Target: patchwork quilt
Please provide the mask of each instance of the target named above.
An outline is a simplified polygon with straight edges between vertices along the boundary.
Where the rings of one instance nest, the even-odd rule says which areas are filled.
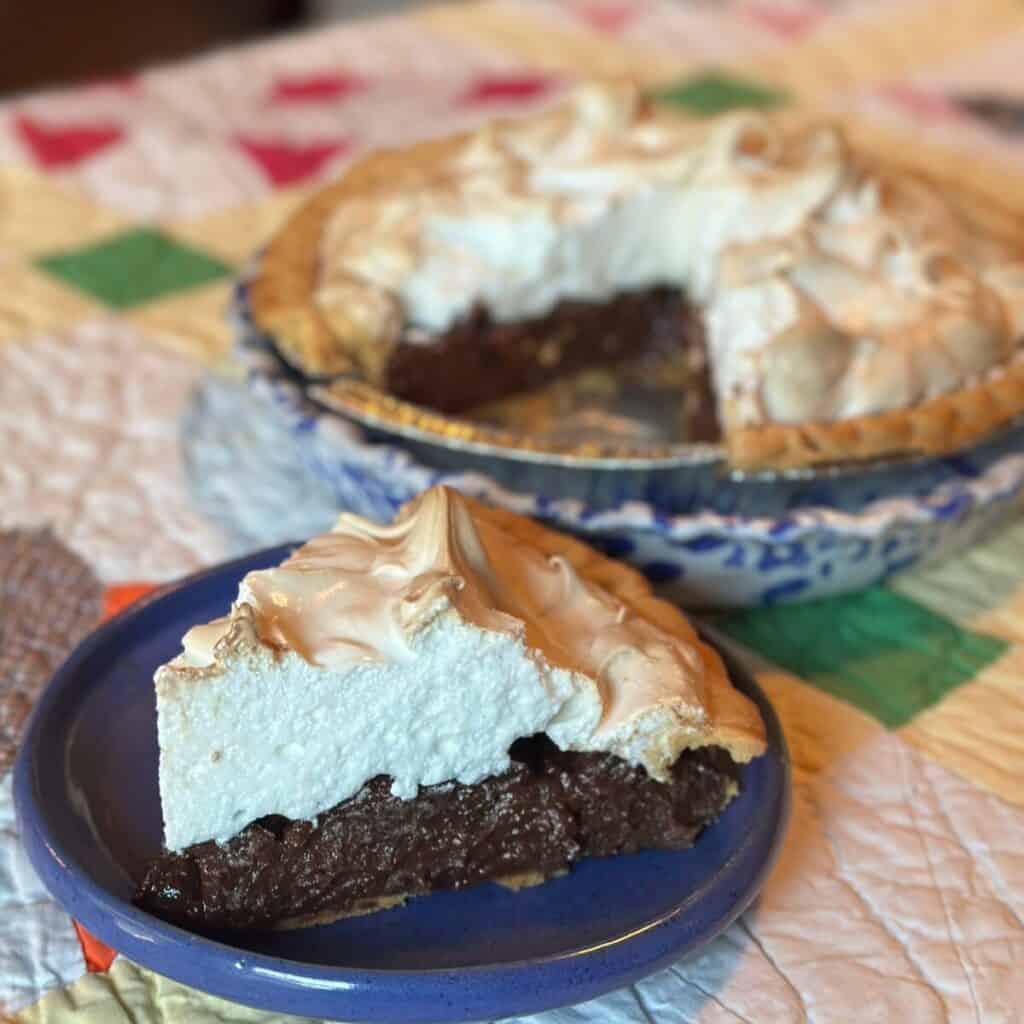
[[[1024,5],[1018,0],[566,0],[490,0],[341,25],[68,90],[13,98],[0,106],[0,1016],[19,1022],[254,1021],[271,1017],[193,991],[132,964],[85,933],[49,898],[24,857],[13,812],[10,769],[26,717],[53,668],[91,627],[153,586],[233,554],[324,528],[337,512],[329,494],[291,456],[281,428],[254,409],[232,360],[225,309],[233,276],[302,197],[368,148],[461,129],[481,119],[550,102],[572,80],[627,73],[698,116],[741,106],[802,105],[836,115],[895,148],[912,146],[996,191],[1024,191]],[[701,955],[592,1003],[532,1018],[547,1024],[808,1021],[1019,1022],[1024,1014],[1024,522],[1019,516],[989,540],[954,559],[858,594],[821,603],[730,613],[716,626],[748,651],[784,723],[794,762],[794,811],[784,850],[757,902]]]

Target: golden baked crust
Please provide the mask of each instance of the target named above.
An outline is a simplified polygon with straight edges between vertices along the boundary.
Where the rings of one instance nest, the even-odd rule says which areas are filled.
[[[657,597],[645,577],[639,572],[619,562],[602,555],[586,544],[517,514],[467,499],[472,504],[474,517],[485,518],[519,541],[548,555],[561,555],[585,579],[600,586],[611,593],[640,616],[685,639],[699,649],[707,665],[709,685],[703,701],[711,725],[702,745],[725,747],[736,762],[745,763],[764,753],[766,746],[764,724],[754,704],[732,686],[720,656],[699,638],[693,627],[676,606]]]
[[[383,386],[390,345],[378,338],[339,337],[328,325],[314,302],[319,266],[320,243],[325,223],[339,202],[379,190],[391,191],[437,180],[449,156],[463,145],[471,133],[371,153],[348,169],[340,180],[312,196],[268,245],[251,284],[249,301],[256,324],[273,339],[283,358],[313,379],[357,372],[374,387]],[[980,441],[1024,412],[1024,361],[1018,356],[957,391],[898,410],[838,420],[747,426],[731,423],[727,401],[724,408],[723,443],[729,464],[738,469],[793,468],[906,454],[945,455]],[[893,174],[922,181],[936,188],[975,235],[997,242],[1024,257],[1024,212],[936,173],[924,173],[918,165],[902,164],[888,152],[882,159],[874,153],[872,162]]]
[[[249,304],[255,324],[273,339],[280,353],[291,364],[313,378],[331,377],[358,369],[371,384],[381,385],[387,352],[380,339],[338,338],[326,323],[314,301],[323,228],[336,206],[344,201],[376,191],[409,188],[435,178],[450,154],[464,143],[467,133],[399,148],[374,151],[348,168],[342,177],[307,200],[271,240],[259,260],[256,274],[250,285]]]
[[[790,468],[900,454],[945,455],[979,441],[1024,413],[1024,353],[973,385],[901,410],[834,421],[790,425],[774,424],[728,430],[724,438],[730,464],[737,469]]]
[[[346,918],[363,916],[404,905],[410,897],[406,894],[384,896],[360,899],[343,911],[330,910],[284,919],[270,926],[272,930],[287,931],[322,925],[327,925]]]
[[[414,894],[400,894],[360,899],[343,912],[331,910],[285,919],[273,925],[272,930],[287,931],[328,924],[347,918],[367,915],[404,905],[409,899],[414,898]],[[562,868],[549,873],[538,871],[527,871],[491,879],[495,883],[507,889],[514,891],[535,887],[557,877],[563,877],[568,874],[568,868]],[[735,783],[729,783],[729,800],[733,799],[738,793]]]

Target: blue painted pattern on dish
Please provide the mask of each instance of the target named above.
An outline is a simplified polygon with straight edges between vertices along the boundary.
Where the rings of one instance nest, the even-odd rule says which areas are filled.
[[[1011,431],[966,453],[890,470],[798,481],[732,481],[717,472],[603,470],[585,471],[529,465],[464,453],[453,454],[444,467],[427,462],[437,454],[427,446],[383,440],[308,399],[300,376],[281,362],[270,340],[256,333],[246,310],[244,281],[237,289],[235,307],[239,353],[247,368],[250,385],[291,428],[298,456],[332,489],[341,507],[384,521],[403,503],[433,483],[444,482],[483,499],[547,521],[639,566],[674,566],[679,572],[656,569],[662,588],[693,605],[740,606],[819,598],[858,589],[953,549],[1013,513],[1024,491],[1024,427]],[[780,540],[798,547],[779,548]]]

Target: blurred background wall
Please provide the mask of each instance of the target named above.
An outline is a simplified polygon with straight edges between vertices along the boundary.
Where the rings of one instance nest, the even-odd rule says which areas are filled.
[[[212,47],[328,20],[396,12],[424,0],[147,0],[133,3],[126,0],[7,0],[0,5],[0,94],[118,75],[142,65],[187,56]]]

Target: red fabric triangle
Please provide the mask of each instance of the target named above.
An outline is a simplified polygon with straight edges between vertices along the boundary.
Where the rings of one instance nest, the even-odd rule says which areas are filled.
[[[367,81],[360,76],[346,73],[326,73],[306,76],[288,76],[280,78],[275,84],[270,96],[271,103],[302,103],[344,99],[367,88]]]
[[[155,585],[147,583],[127,583],[109,586],[106,590],[104,595],[103,620],[111,617],[153,590]]]
[[[532,74],[530,75],[490,75],[479,78],[470,87],[463,96],[463,102],[474,104],[492,102],[526,101],[541,96],[553,86],[554,80],[547,76]]]
[[[327,160],[350,149],[351,143],[345,140],[302,144],[262,140],[240,137],[237,142],[263,170],[272,183],[277,186],[291,185],[316,174]]]
[[[22,141],[27,144],[39,162],[48,167],[73,165],[92,156],[120,140],[124,133],[119,126],[107,124],[77,125],[48,125],[26,116],[20,116],[15,119],[15,128]]]
[[[88,973],[102,973],[108,971],[117,955],[116,951],[103,943],[88,932],[76,921],[71,921],[75,929],[82,951]]]
[[[610,35],[620,35],[639,14],[634,4],[627,3],[585,3],[576,5],[577,16],[595,30]]]

